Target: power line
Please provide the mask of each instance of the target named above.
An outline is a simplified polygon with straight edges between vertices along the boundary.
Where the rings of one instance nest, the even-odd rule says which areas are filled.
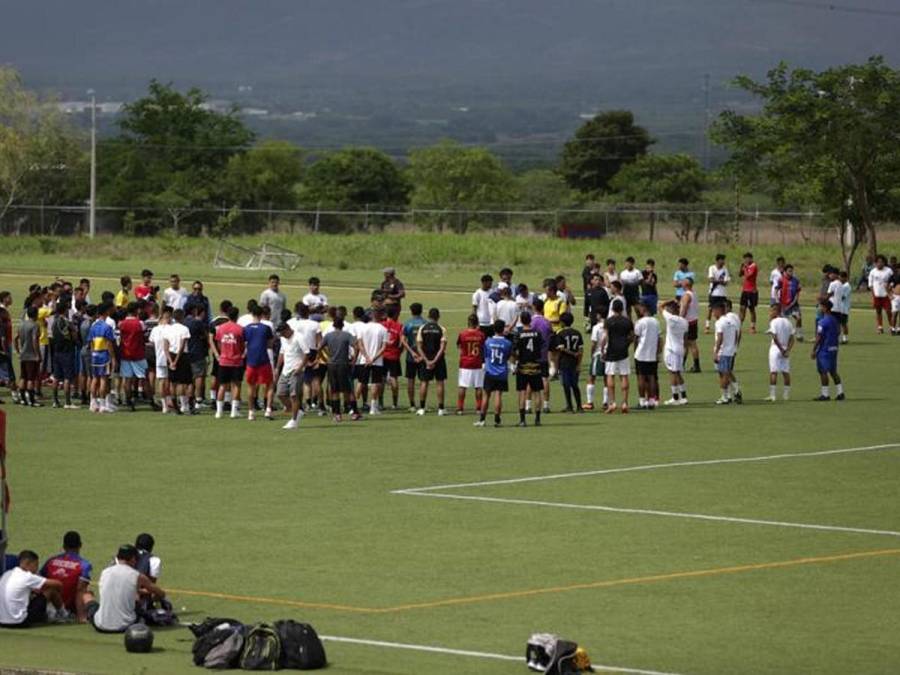
[[[823,2],[815,0],[744,0],[749,2],[758,3],[775,4],[820,10],[849,13],[880,16],[900,17],[900,10],[884,9],[869,7],[856,7],[849,5],[837,4],[829,2]]]

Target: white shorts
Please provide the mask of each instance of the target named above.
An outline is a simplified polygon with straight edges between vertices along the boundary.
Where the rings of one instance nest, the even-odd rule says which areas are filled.
[[[891,303],[892,312],[896,313],[900,312],[900,296],[893,296]]]
[[[678,353],[669,351],[665,351],[664,356],[664,364],[667,370],[670,372],[678,373],[683,371],[684,355],[683,353]]]
[[[790,373],[790,361],[789,357],[784,357],[778,349],[774,347],[771,347],[769,353],[769,369],[770,373]]]
[[[460,368],[458,372],[458,386],[465,388],[474,388],[479,389],[483,388],[484,382],[484,369],[466,369]]]
[[[605,374],[608,376],[613,376],[617,375],[624,376],[630,375],[631,370],[630,367],[630,360],[626,358],[621,360],[612,362],[608,361],[605,362]]]
[[[156,379],[168,379],[169,373],[167,365],[160,366],[158,363],[155,367]]]

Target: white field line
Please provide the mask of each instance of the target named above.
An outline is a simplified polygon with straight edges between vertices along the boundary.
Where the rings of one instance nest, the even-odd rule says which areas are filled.
[[[723,464],[758,462],[876,451],[900,447],[900,443],[887,444],[802,453],[788,453],[738,458],[729,458],[673,462],[560,474],[433,486],[395,490],[391,494],[491,503],[510,504],[640,515],[645,515],[792,528],[812,530],[900,537],[898,531],[747,518],[640,508],[630,508],[522,499],[456,494],[435,491],[524,483],[620,473]]]
[[[650,509],[613,507],[600,505],[590,505],[508,498],[504,498],[442,493],[404,492],[406,496],[411,496],[463,500],[493,503],[512,504],[629,514],[658,516],[772,526],[853,533],[900,537],[900,532],[896,531],[802,523],[722,516],[684,512],[673,512]]]
[[[801,453],[789,453],[746,457],[672,462],[576,472],[474,482],[426,486],[394,490],[391,494],[402,494],[425,493],[438,490],[447,490],[474,487],[481,487],[513,484],[602,475],[673,468],[738,463],[758,462],[785,459],[815,457],[882,450],[900,447],[900,443],[887,444]]]
[[[320,635],[321,639],[328,641],[386,648],[407,650],[468,657],[516,662],[524,664],[525,658],[520,656],[446,648],[433,646],[391,642],[334,636]],[[641,675],[675,675],[674,673],[605,665],[593,664],[596,669],[614,672],[631,673]]]

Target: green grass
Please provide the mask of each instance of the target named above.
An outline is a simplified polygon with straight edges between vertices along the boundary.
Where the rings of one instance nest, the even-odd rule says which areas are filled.
[[[85,540],[84,554],[100,569],[119,545],[145,529],[155,534],[164,564],[163,587],[260,598],[254,601],[171,593],[186,621],[219,614],[249,621],[290,617],[311,622],[323,634],[518,655],[532,631],[553,631],[578,640],[600,664],[682,673],[885,673],[900,670],[896,633],[898,554],[832,559],[845,554],[900,549],[895,536],[516,504],[390,494],[399,489],[695,460],[710,460],[899,443],[893,387],[898,373],[894,339],[873,334],[869,312],[856,311],[852,319],[853,341],[839,357],[849,399],[844,404],[811,402],[819,390],[806,344],[794,353],[794,401],[766,405],[766,338],[747,335],[737,365],[748,403],[723,409],[711,404],[717,393],[709,362],[710,337],[700,337],[706,372],[688,377],[691,406],[623,416],[551,414],[542,429],[517,429],[510,399],[503,429],[473,429],[473,417],[419,418],[402,411],[337,428],[327,420],[307,417],[293,435],[264,422],[165,417],[145,411],[100,417],[88,413],[7,406],[13,547],[53,554],[65,529],[77,528]],[[896,505],[899,448],[879,451],[748,463],[718,464],[443,490],[455,495],[653,510],[900,531]],[[3,633],[0,665],[102,673],[191,673],[189,641],[185,630],[158,631],[156,654],[127,655],[118,636],[103,636],[82,625]],[[521,673],[522,664],[331,642],[326,644],[333,673]],[[112,274],[121,261],[20,255],[11,273],[12,254],[3,253],[4,285],[18,292],[29,279],[84,269]],[[205,275],[212,298],[243,299],[258,291],[263,275]],[[361,303],[381,261],[366,270],[347,270],[331,290],[332,302]],[[468,295],[449,291],[409,296],[443,308],[454,335],[467,311]],[[123,269],[132,271],[144,264],[202,271],[206,265],[141,255]],[[432,605],[380,613],[272,604],[264,599],[379,609],[410,605]],[[471,267],[439,274],[433,286],[472,288]],[[435,272],[423,265],[409,276],[423,287]],[[550,258],[549,264],[576,269],[580,258]],[[579,585],[584,588],[528,595],[517,592]],[[768,563],[825,558],[779,568]],[[720,569],[761,564],[760,568],[722,573]],[[553,405],[560,408],[561,390],[554,384]],[[290,300],[296,298],[299,284],[289,284]],[[490,269],[504,264],[498,252]]]

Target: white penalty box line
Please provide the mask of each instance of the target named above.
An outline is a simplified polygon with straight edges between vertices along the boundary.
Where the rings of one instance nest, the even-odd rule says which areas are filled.
[[[900,537],[900,531],[821,524],[792,522],[685,512],[668,511],[646,508],[631,508],[525,499],[507,498],[455,493],[446,491],[505,485],[510,485],[634,472],[652,471],[677,468],[801,459],[847,454],[881,451],[900,448],[900,443],[886,444],[819,451],[704,460],[680,461],[536,476],[427,486],[394,490],[391,494],[490,503],[521,505],[639,515],[669,517],[722,522],[884,536]]]

